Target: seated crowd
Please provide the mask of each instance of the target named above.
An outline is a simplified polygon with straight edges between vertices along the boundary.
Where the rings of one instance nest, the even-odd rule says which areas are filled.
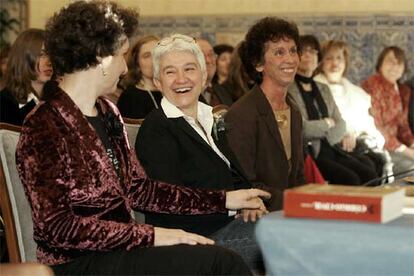
[[[234,47],[224,44],[213,46],[207,39],[175,34],[162,38],[150,34],[136,40],[138,14],[113,2],[97,1],[77,1],[66,6],[48,20],[45,30],[29,29],[19,34],[12,47],[1,49],[0,122],[22,126],[16,153],[17,168],[31,207],[38,261],[49,266],[56,275],[137,274],[265,274],[262,255],[254,237],[255,222],[270,211],[282,210],[284,190],[310,182],[305,177],[305,158],[312,157],[327,183],[351,185],[377,185],[394,177],[414,174],[413,85],[400,83],[407,66],[404,50],[396,46],[385,48],[379,56],[375,73],[359,86],[347,79],[350,52],[346,42],[332,40],[320,43],[314,35],[301,35],[295,23],[275,17],[263,17],[248,30],[243,41]],[[134,148],[129,144],[122,118],[145,119],[138,133]],[[145,223],[136,222],[131,215],[131,209],[145,213]],[[214,107],[220,105],[229,110],[224,114],[214,114]]]

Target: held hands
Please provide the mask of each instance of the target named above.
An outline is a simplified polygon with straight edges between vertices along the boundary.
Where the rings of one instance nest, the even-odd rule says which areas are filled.
[[[198,244],[205,245],[210,245],[214,244],[214,241],[203,236],[187,232],[183,230],[177,229],[171,229],[158,227],[154,227],[154,246],[168,246],[180,244],[185,244],[194,245]]]
[[[227,192],[226,193],[226,208],[231,210],[246,209],[256,209],[264,211],[267,211],[265,206],[261,198],[269,199],[272,196],[268,192],[258,189],[243,189]]]
[[[260,218],[264,215],[265,215],[269,212],[266,210],[255,209],[253,210],[247,209],[243,209],[241,212],[236,215],[236,218],[243,218],[244,223],[249,221],[254,222]]]
[[[342,140],[342,149],[347,152],[352,152],[354,149],[356,145],[356,139],[354,134],[350,133],[347,133]]]

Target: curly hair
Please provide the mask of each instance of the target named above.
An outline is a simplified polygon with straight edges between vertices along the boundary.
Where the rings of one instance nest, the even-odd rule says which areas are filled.
[[[30,93],[33,93],[38,96],[32,86],[32,81],[37,79],[38,75],[37,68],[38,70],[38,63],[42,50],[42,46],[45,39],[45,31],[38,29],[29,29],[19,34],[12,46],[10,50],[9,57],[7,64],[7,69],[5,75],[5,86],[9,90],[19,103],[23,104],[27,102],[27,98]]]
[[[135,34],[138,24],[138,13],[132,9],[124,9],[114,2],[92,0],[94,1],[81,1],[75,2],[63,8],[47,21],[46,32],[45,49],[50,58],[53,67],[57,75],[61,75],[95,66],[99,63],[97,57],[105,57],[113,54],[120,46],[122,34],[130,37]]]
[[[252,80],[259,84],[263,81],[262,74],[256,70],[256,67],[264,62],[264,56],[266,49],[266,43],[270,41],[275,42],[286,38],[294,40],[298,48],[300,55],[299,38],[299,32],[296,24],[276,17],[265,17],[256,22],[248,31],[243,42],[241,44],[239,50],[239,54],[242,60],[246,72]]]
[[[157,41],[160,39],[156,36],[152,35],[148,35],[141,38],[137,40],[135,44],[132,46],[128,54],[127,60],[128,72],[126,76],[122,79],[122,86],[124,87],[128,87],[128,86],[137,84],[142,78],[142,74],[140,66],[138,61],[140,52],[143,45],[149,42],[153,41]]]

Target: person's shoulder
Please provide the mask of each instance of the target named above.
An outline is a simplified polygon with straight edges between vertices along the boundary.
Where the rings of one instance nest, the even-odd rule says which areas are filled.
[[[122,92],[119,99],[125,100],[138,99],[145,95],[145,93],[144,93],[134,85],[130,85]]]
[[[152,110],[147,116],[146,116],[142,125],[142,128],[160,129],[165,127],[168,123],[168,120],[166,116],[161,108]]]

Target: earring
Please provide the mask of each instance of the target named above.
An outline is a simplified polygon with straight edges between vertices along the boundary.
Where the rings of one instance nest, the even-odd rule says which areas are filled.
[[[107,73],[103,67],[101,62],[99,65],[101,69],[103,77],[104,75],[104,78],[107,74]]]

